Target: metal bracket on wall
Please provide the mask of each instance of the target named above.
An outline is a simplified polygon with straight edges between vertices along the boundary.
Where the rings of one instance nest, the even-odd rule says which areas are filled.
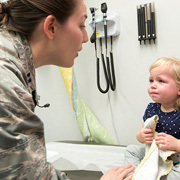
[[[150,45],[152,39],[155,45],[156,34],[155,21],[155,7],[154,2],[151,3],[139,5],[137,7],[137,12],[138,30],[138,39],[140,42],[140,46],[142,41],[144,41],[144,44],[146,44],[146,40],[150,41],[149,42]]]

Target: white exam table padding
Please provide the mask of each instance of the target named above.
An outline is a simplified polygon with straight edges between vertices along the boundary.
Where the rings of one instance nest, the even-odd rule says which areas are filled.
[[[62,142],[48,142],[50,143],[46,143],[47,153],[47,160],[53,164],[56,169],[63,170],[77,170],[98,171],[102,171],[104,174],[109,169],[116,166],[120,166],[124,165],[124,152],[126,148],[127,147],[115,146],[105,145],[83,144],[78,144]]]

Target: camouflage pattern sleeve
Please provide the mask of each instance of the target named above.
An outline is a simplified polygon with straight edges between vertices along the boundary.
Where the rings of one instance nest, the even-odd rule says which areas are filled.
[[[32,90],[36,91],[35,82],[35,76],[32,63],[27,62],[31,56],[27,56],[28,51],[30,53],[29,47],[26,41],[22,41],[20,37],[14,36],[9,40],[6,39],[0,34],[0,180],[68,180],[68,177],[62,172],[57,172],[51,164],[47,162],[44,135],[44,129],[42,121],[35,115],[34,110],[35,106],[32,95]]]

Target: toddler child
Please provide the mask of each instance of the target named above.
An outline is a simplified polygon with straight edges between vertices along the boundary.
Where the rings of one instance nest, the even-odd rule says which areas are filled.
[[[166,176],[161,177],[161,180],[179,180],[180,178],[180,133],[180,59],[174,58],[168,58],[164,57],[159,59],[152,64],[149,71],[150,73],[148,92],[149,95],[154,102],[153,103],[149,103],[143,117],[144,122],[151,117],[158,114],[159,119],[156,126],[156,131],[158,134],[155,140],[157,144],[161,150],[173,150],[179,152],[171,157],[169,158],[173,160],[174,165],[170,173]],[[125,153],[125,163],[131,164],[136,167],[140,163],[143,158],[145,154],[145,147],[136,145],[129,145]],[[152,129],[144,129],[144,123],[138,132],[136,136],[139,142],[146,144],[151,144],[154,138]]]

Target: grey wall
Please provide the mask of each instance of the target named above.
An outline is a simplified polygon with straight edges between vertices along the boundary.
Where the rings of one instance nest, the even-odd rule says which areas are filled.
[[[120,18],[120,35],[114,39],[114,59],[117,84],[117,88],[115,92],[110,91],[108,94],[102,94],[98,91],[96,83],[96,62],[94,50],[94,45],[89,42],[83,45],[83,50],[79,55],[75,63],[75,71],[78,85],[81,96],[87,105],[101,122],[118,142],[123,145],[138,143],[135,136],[140,127],[141,127],[143,114],[147,105],[151,100],[148,95],[147,91],[149,74],[148,70],[150,65],[158,58],[164,56],[173,56],[180,57],[179,45],[180,39],[180,20],[179,22],[180,13],[179,9],[180,5],[180,1],[176,0],[169,1],[155,0],[156,18],[156,25],[157,37],[156,44],[148,45],[140,45],[137,39],[137,21],[136,6],[140,4],[149,3],[149,1],[143,0],[108,0],[104,1],[90,0],[85,0],[87,7],[88,17],[86,25],[89,36],[92,34],[92,30],[88,23],[91,19],[91,15],[89,9],[91,7],[98,7],[99,9],[97,13],[101,13],[100,10],[101,3],[106,2],[108,5],[108,11],[113,11],[119,14]],[[36,111],[45,123],[46,139],[48,141],[59,140],[81,140],[81,137],[71,104],[65,88],[58,67],[48,66],[37,69],[37,79],[38,91],[41,96],[41,104],[48,102],[51,103],[51,107],[46,110],[38,108]]]

